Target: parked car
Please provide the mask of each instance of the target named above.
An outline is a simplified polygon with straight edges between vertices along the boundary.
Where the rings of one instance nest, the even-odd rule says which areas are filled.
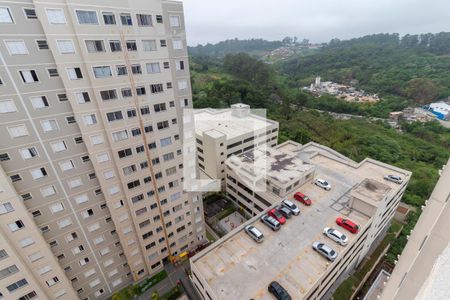
[[[337,257],[337,253],[331,247],[321,242],[317,241],[313,243],[312,248],[323,256],[329,260],[333,262]]]
[[[282,201],[282,206],[287,208],[291,211],[293,215],[298,215],[300,214],[300,210],[294,203],[287,199]]]
[[[287,219],[291,218],[292,217],[292,213],[291,210],[281,205],[279,206],[278,207],[277,205],[276,210],[279,212]]]
[[[261,217],[261,221],[274,231],[276,231],[280,229],[281,228],[281,224],[274,218],[268,215],[264,215]]]
[[[337,226],[338,225],[344,228],[352,233],[357,233],[359,230],[359,225],[355,224],[354,222],[350,220],[345,218],[340,217],[336,219]]]
[[[345,246],[348,242],[348,238],[344,234],[337,230],[329,227],[325,227],[323,231],[323,234],[339,244],[343,246]]]
[[[274,281],[270,283],[268,287],[268,291],[274,295],[278,300],[290,300],[292,299],[290,295],[288,293],[277,281]]]
[[[282,225],[286,223],[286,219],[278,210],[274,208],[275,209],[271,209],[268,213],[268,215],[274,218],[280,223],[282,224]]]
[[[400,184],[404,181],[403,180],[400,176],[394,175],[385,175],[384,178],[385,180],[390,181],[395,183]]]
[[[244,229],[247,234],[254,240],[258,243],[259,243],[263,242],[264,238],[264,235],[255,227],[251,225],[249,225],[244,228]]]
[[[307,206],[310,206],[312,203],[311,199],[307,196],[301,193],[302,192],[297,192],[294,194],[294,198],[298,201],[302,203]]]
[[[319,178],[317,178],[315,182],[315,186],[316,185],[328,191],[331,190],[331,186],[326,180]]]

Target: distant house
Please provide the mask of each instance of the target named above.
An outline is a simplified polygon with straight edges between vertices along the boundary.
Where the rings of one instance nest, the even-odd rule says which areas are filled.
[[[443,120],[449,120],[450,118],[450,104],[449,104],[445,102],[435,102],[437,103],[432,103],[424,107],[426,109],[434,114],[438,119]]]

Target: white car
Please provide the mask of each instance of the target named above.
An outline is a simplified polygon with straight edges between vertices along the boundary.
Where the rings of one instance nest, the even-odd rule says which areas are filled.
[[[401,177],[396,175],[385,175],[384,178],[385,180],[393,182],[399,184],[401,184],[403,181]]]
[[[348,238],[344,234],[337,230],[329,227],[325,227],[323,231],[323,234],[332,240],[339,244],[343,246],[347,245],[348,241]]]
[[[286,199],[282,201],[282,206],[285,207],[291,211],[293,215],[297,215],[296,216],[300,214],[300,209],[292,202]]]
[[[313,243],[312,248],[326,258],[332,262],[336,259],[338,254],[330,247],[322,242],[317,241]]]
[[[316,185],[328,191],[331,190],[331,186],[326,180],[319,178],[317,178],[315,182],[315,186]]]

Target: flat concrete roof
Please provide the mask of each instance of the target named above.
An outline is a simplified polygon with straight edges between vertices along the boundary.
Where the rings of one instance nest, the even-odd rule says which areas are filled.
[[[221,134],[226,136],[227,139],[232,139],[251,132],[260,132],[266,130],[270,125],[279,124],[275,121],[267,119],[252,112],[252,110],[247,114],[240,117],[238,113],[233,113],[233,109],[204,109],[200,110],[195,110],[194,116],[195,118],[195,128],[196,134],[201,136],[204,134],[208,134],[217,137]],[[255,111],[259,113],[259,110]]]
[[[450,207],[448,203],[450,199],[450,159],[443,170],[441,176],[424,208],[420,217],[416,225],[411,233],[407,243],[381,295],[381,299],[448,299],[450,292],[450,285],[448,284],[450,280],[450,236],[447,229],[450,228]]]
[[[294,216],[277,232],[272,231],[259,221],[260,214],[195,256],[191,260],[211,288],[218,299],[273,299],[267,290],[268,283],[276,279],[289,293],[293,299],[302,299],[333,264],[312,250],[312,242],[322,241],[329,245],[341,255],[346,248],[324,237],[322,233],[324,226],[338,228],[335,222],[336,217],[347,216],[364,228],[371,218],[355,210],[350,210],[346,205],[350,199],[350,191],[365,179],[369,178],[389,187],[389,192],[395,193],[399,189],[399,185],[389,182],[384,182],[383,177],[386,173],[410,177],[410,172],[366,159],[360,163],[353,162],[330,149],[316,144],[311,143],[303,146],[298,144],[279,145],[297,151],[291,152],[309,159],[310,163],[316,167],[316,176],[326,179],[332,186],[331,191],[326,191],[316,186],[310,181],[289,194],[287,198],[297,203],[301,210],[300,216]],[[260,244],[255,243],[242,229],[247,224],[253,224],[265,235],[265,241]],[[293,194],[300,190],[313,200],[312,206],[306,207],[293,199]],[[340,228],[349,237],[350,245],[361,232],[356,236]]]
[[[275,181],[282,185],[288,184],[294,181],[298,180],[304,176],[305,172],[312,170],[314,166],[301,160],[294,154],[264,145],[255,149],[250,150],[237,156],[231,156],[227,161],[227,165],[233,168],[235,172],[238,171],[244,172],[248,176],[252,177],[252,179],[256,179],[262,176]]]

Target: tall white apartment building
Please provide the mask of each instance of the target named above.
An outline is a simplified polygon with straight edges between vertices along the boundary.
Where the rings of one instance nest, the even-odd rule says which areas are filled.
[[[272,148],[250,150],[227,160],[227,195],[250,215],[254,217],[191,258],[192,281],[203,298],[208,300],[229,299],[273,299],[267,288],[272,281],[277,281],[284,287],[293,299],[329,299],[333,290],[362,260],[369,252],[373,244],[383,236],[387,229],[411,177],[411,172],[367,158],[358,163],[324,146],[313,143],[302,145],[288,141]],[[300,215],[289,218],[279,231],[272,231],[260,221],[260,217],[279,204],[284,199],[290,200],[300,208]],[[337,252],[337,258],[331,263],[312,249],[312,244],[317,241],[324,242]],[[324,227],[336,228],[348,236],[348,242],[345,247],[323,236]],[[358,233],[353,234],[338,226],[335,220],[340,217],[347,218],[359,225]],[[263,243],[256,243],[243,229],[249,225],[256,227],[264,236]],[[303,205],[292,196],[297,192],[301,192],[313,199],[310,206]],[[323,178],[331,184],[331,189],[327,191],[313,184],[315,178]],[[403,182],[399,184],[385,180],[384,175],[396,175],[402,177]]]
[[[278,122],[268,119],[263,115],[261,110],[251,110],[249,105],[240,103],[231,105],[230,109],[207,109],[195,110],[194,114],[197,149],[197,160],[201,178],[221,180],[221,185],[225,187],[225,161],[229,156],[236,155],[264,144],[271,146],[277,145],[278,133]]]
[[[0,293],[7,299],[106,299],[115,291],[161,270],[165,262],[195,247],[204,240],[203,207],[198,195],[183,191],[182,109],[192,107],[187,50],[185,35],[183,10],[181,2],[159,0],[41,1],[0,1],[0,171],[1,176],[0,201],[1,240],[5,241],[0,247]]]

